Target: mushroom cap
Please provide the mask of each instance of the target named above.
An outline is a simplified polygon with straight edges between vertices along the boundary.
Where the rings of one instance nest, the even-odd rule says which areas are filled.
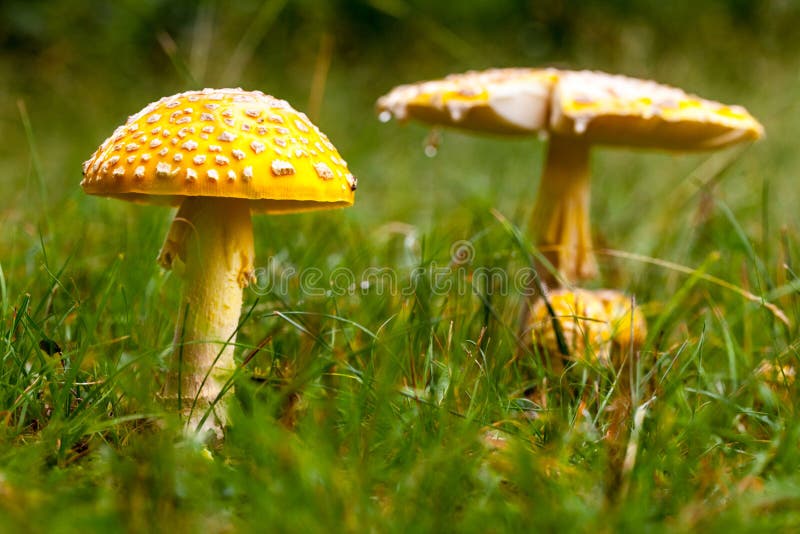
[[[381,119],[388,121],[392,116],[402,121],[412,118],[428,123],[446,125],[481,132],[526,135],[546,128],[549,111],[550,95],[558,74],[554,69],[510,68],[468,72],[450,75],[442,79],[398,86],[378,100],[377,105]]]
[[[425,122],[485,132],[526,135],[542,132],[583,139],[590,143],[681,150],[700,150],[727,146],[741,141],[757,139],[763,135],[763,127],[743,107],[726,105],[694,96],[679,89],[654,82],[600,72],[516,68],[512,69],[494,69],[448,76],[444,79],[399,86],[378,100],[377,105],[381,118],[387,120],[393,116],[401,120],[414,118]]]
[[[550,125],[551,130],[562,135],[573,133],[582,136],[592,143],[608,145],[622,145],[675,150],[697,150],[718,148],[744,141],[756,140],[765,134],[762,125],[741,106],[727,105],[697,97],[676,88],[651,81],[593,71],[567,71],[562,73],[554,89]]]
[[[620,292],[612,290],[593,290],[559,288],[548,294],[548,300],[560,324],[568,348],[576,361],[594,361],[606,365],[613,364],[612,357],[615,349],[626,351],[630,346],[640,347],[644,343],[647,332],[646,322],[639,308],[631,308],[631,299]],[[544,302],[540,299],[532,307],[529,325],[533,342],[540,347],[552,354],[559,354],[558,343],[549,312]]]
[[[357,182],[336,149],[328,139],[304,114],[293,109],[287,102],[259,92],[239,89],[203,89],[162,98],[133,115],[106,140],[83,166],[84,178],[81,183],[85,193],[153,204],[179,205],[185,197],[216,197],[248,199],[254,212],[275,213],[352,206]]]

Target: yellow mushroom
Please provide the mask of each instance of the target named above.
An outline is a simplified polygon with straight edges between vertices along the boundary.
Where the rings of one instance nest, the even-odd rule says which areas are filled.
[[[251,213],[281,213],[352,206],[356,182],[345,162],[325,135],[302,113],[293,109],[287,102],[262,93],[231,89],[202,89],[162,98],[127,119],[84,164],[82,187],[86,193],[130,201],[179,207],[157,261],[168,270],[177,259],[184,263],[185,288],[175,331],[173,360],[161,393],[168,401],[176,403],[194,428],[217,398],[234,368],[233,352],[242,303],[242,291],[253,279],[254,253]],[[218,403],[203,427],[219,434],[226,420],[224,403]]]
[[[513,68],[450,75],[443,79],[399,86],[377,101],[379,117],[385,121],[394,117],[400,120],[415,119],[428,123],[475,131],[514,135],[544,134],[549,137],[546,160],[530,225],[536,243],[568,282],[593,278],[598,272],[592,246],[589,211],[590,191],[589,152],[593,145],[628,146],[682,151],[712,149],[760,138],[764,129],[745,109],[702,99],[675,88],[649,81],[591,71]]]
[[[561,354],[553,321],[558,321],[570,356],[573,360],[613,367],[612,357],[616,350],[628,351],[631,347],[638,350],[644,342],[647,334],[646,323],[641,311],[632,305],[631,299],[618,291],[608,290],[593,291],[582,289],[568,289],[560,288],[548,293],[547,297],[555,317],[551,316],[543,299],[537,300],[533,305],[530,316],[529,329],[533,343],[548,354],[553,355]]]

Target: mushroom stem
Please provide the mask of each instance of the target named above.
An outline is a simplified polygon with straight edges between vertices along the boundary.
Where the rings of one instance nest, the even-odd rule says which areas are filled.
[[[162,266],[169,268],[177,256],[185,265],[184,275],[185,283],[174,339],[174,351],[162,393],[165,400],[176,403],[190,430],[211,430],[219,436],[226,420],[225,402],[217,402],[202,428],[197,428],[205,413],[217,398],[234,368],[234,347],[242,303],[242,291],[252,278],[254,252],[252,223],[248,202],[244,200],[203,197],[187,197],[178,210],[158,259]]]
[[[597,275],[597,266],[592,247],[590,224],[590,171],[589,164],[590,144],[583,140],[552,134],[548,147],[547,157],[530,223],[535,242],[547,258],[567,281],[589,279]],[[546,273],[542,273],[545,280],[554,281]]]

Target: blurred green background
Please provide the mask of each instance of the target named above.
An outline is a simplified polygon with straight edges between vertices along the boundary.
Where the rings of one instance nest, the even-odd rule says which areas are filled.
[[[713,531],[800,525],[797,395],[769,390],[757,372],[762,359],[797,358],[800,309],[793,258],[798,254],[797,180],[800,175],[800,2],[789,0],[589,0],[351,1],[1,0],[0,5],[0,338],[0,416],[0,529],[18,529],[35,516],[48,532],[87,530],[173,531],[196,530],[316,530],[336,524],[345,530],[640,530],[646,525]],[[239,380],[233,430],[213,459],[179,439],[180,430],[153,432],[142,421],[159,409],[152,396],[170,346],[181,283],[153,261],[169,224],[169,210],[86,196],[79,188],[81,164],[125,118],[159,97],[201,87],[241,86],[287,99],[327,133],[360,181],[355,206],[342,211],[255,218],[257,267],[273,256],[279,265],[363,269],[448,263],[452,242],[468,238],[476,248],[475,266],[519,268],[521,252],[490,211],[494,208],[524,230],[534,197],[543,155],[542,142],[444,132],[437,157],[425,157],[426,127],[379,123],[373,102],[395,85],[473,69],[510,66],[547,66],[599,70],[658,80],[710,99],[746,106],[766,127],[766,140],[718,153],[681,155],[604,149],[595,150],[592,207],[596,244],[690,266],[691,277],[675,269],[601,255],[602,277],[593,284],[634,292],[654,327],[644,360],[652,363],[661,389],[642,430],[640,456],[628,479],[630,492],[616,504],[605,499],[608,446],[601,438],[606,418],[596,404],[585,406],[570,382],[553,380],[552,414],[521,419],[525,389],[547,375],[532,356],[513,358],[520,295],[439,297],[421,289],[409,298],[368,292],[337,298],[307,298],[293,286],[287,295],[246,293],[246,307],[256,305],[240,332],[240,358],[263,340],[269,341],[251,366],[257,380]],[[478,442],[482,426],[502,420],[518,431],[512,453],[499,461]],[[722,281],[780,304],[792,323],[786,328],[756,304],[691,270],[699,265]],[[295,375],[300,377],[303,408],[292,431],[280,425]],[[46,337],[63,347],[69,369],[39,349]],[[412,402],[397,392],[427,394],[431,404]],[[274,316],[274,309],[289,313],[303,328]],[[591,410],[593,420],[581,422],[579,410]]]
[[[30,170],[30,150],[20,118],[19,103],[26,105],[36,140],[49,207],[77,194],[78,165],[128,115],[161,96],[199,87],[239,86],[276,95],[313,114],[363,180],[358,209],[366,215],[387,216],[383,203],[389,188],[406,189],[410,175],[425,176],[431,166],[412,153],[407,167],[374,172],[376,162],[422,142],[423,129],[407,131],[377,125],[372,112],[375,98],[395,85],[472,69],[509,66],[556,66],[597,69],[655,79],[722,102],[744,104],[766,124],[770,147],[785,158],[785,145],[797,134],[788,120],[797,109],[800,4],[791,1],[704,0],[690,3],[649,0],[473,0],[466,2],[430,2],[407,0],[339,1],[294,0],[218,2],[144,1],[3,0],[0,10],[0,132],[4,140],[0,152],[5,177],[0,186],[4,203],[23,202],[19,187]],[[539,144],[525,141],[506,144],[468,140],[470,147],[490,146],[498,157],[479,166],[466,161],[470,179],[463,185],[441,183],[440,192],[456,187],[490,195],[485,186],[506,187],[500,176],[537,175],[535,158],[521,155]],[[404,201],[390,203],[390,216],[418,217]],[[448,161],[454,165],[471,151],[458,150],[459,156]],[[640,170],[634,158],[628,158],[632,175]],[[756,191],[759,184],[740,184],[741,190]],[[315,73],[318,77],[316,98],[311,96]],[[613,177],[597,187],[616,187]]]
[[[469,220],[495,206],[523,228],[536,191],[543,144],[534,139],[485,138],[446,131],[438,158],[429,160],[422,151],[429,131],[421,125],[380,124],[375,118],[374,101],[395,85],[473,69],[512,66],[550,66],[595,69],[653,79],[724,103],[745,105],[766,127],[767,139],[733,154],[678,155],[599,149],[595,154],[592,208],[597,244],[662,257],[667,247],[691,237],[723,239],[697,232],[710,198],[719,197],[733,210],[748,235],[760,235],[785,228],[795,232],[794,177],[800,164],[794,144],[800,133],[796,95],[800,92],[800,3],[789,1],[706,0],[689,4],[651,0],[577,1],[480,0],[450,3],[399,0],[343,1],[282,0],[223,2],[137,1],[99,2],[5,0],[0,8],[0,136],[0,159],[5,177],[0,183],[0,222],[26,234],[23,240],[83,241],[86,227],[61,233],[41,230],[63,217],[81,228],[89,213],[99,210],[113,221],[166,220],[163,212],[85,197],[78,188],[80,163],[128,116],[159,97],[194,88],[230,86],[257,89],[286,99],[305,112],[328,134],[361,182],[355,207],[340,217],[374,228],[392,220],[411,223],[423,233],[438,228],[444,240],[463,239]],[[627,265],[624,280],[613,278],[614,262],[607,263],[608,284],[627,287],[636,281],[637,265]],[[5,250],[12,249],[13,235],[5,232],[0,241]],[[312,226],[331,215],[311,215]],[[749,156],[728,168],[740,151]],[[686,259],[695,265],[703,256]]]

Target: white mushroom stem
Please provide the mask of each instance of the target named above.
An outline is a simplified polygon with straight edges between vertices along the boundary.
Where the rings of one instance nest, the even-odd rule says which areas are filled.
[[[552,134],[549,142],[545,165],[531,219],[531,229],[538,247],[566,280],[572,282],[583,279],[589,279],[597,275],[597,266],[592,247],[590,224],[590,170],[589,165],[590,145],[584,140]]]
[[[185,285],[175,332],[173,356],[162,392],[164,399],[180,408],[190,430],[195,429],[208,409],[214,403],[234,369],[234,346],[242,304],[242,294],[253,275],[254,248],[252,223],[248,201],[236,199],[189,197],[182,204],[176,215],[158,258],[159,264],[170,269],[174,260],[179,257],[185,265],[184,275]],[[225,402],[217,402],[201,430],[211,429],[219,436],[226,420]]]

